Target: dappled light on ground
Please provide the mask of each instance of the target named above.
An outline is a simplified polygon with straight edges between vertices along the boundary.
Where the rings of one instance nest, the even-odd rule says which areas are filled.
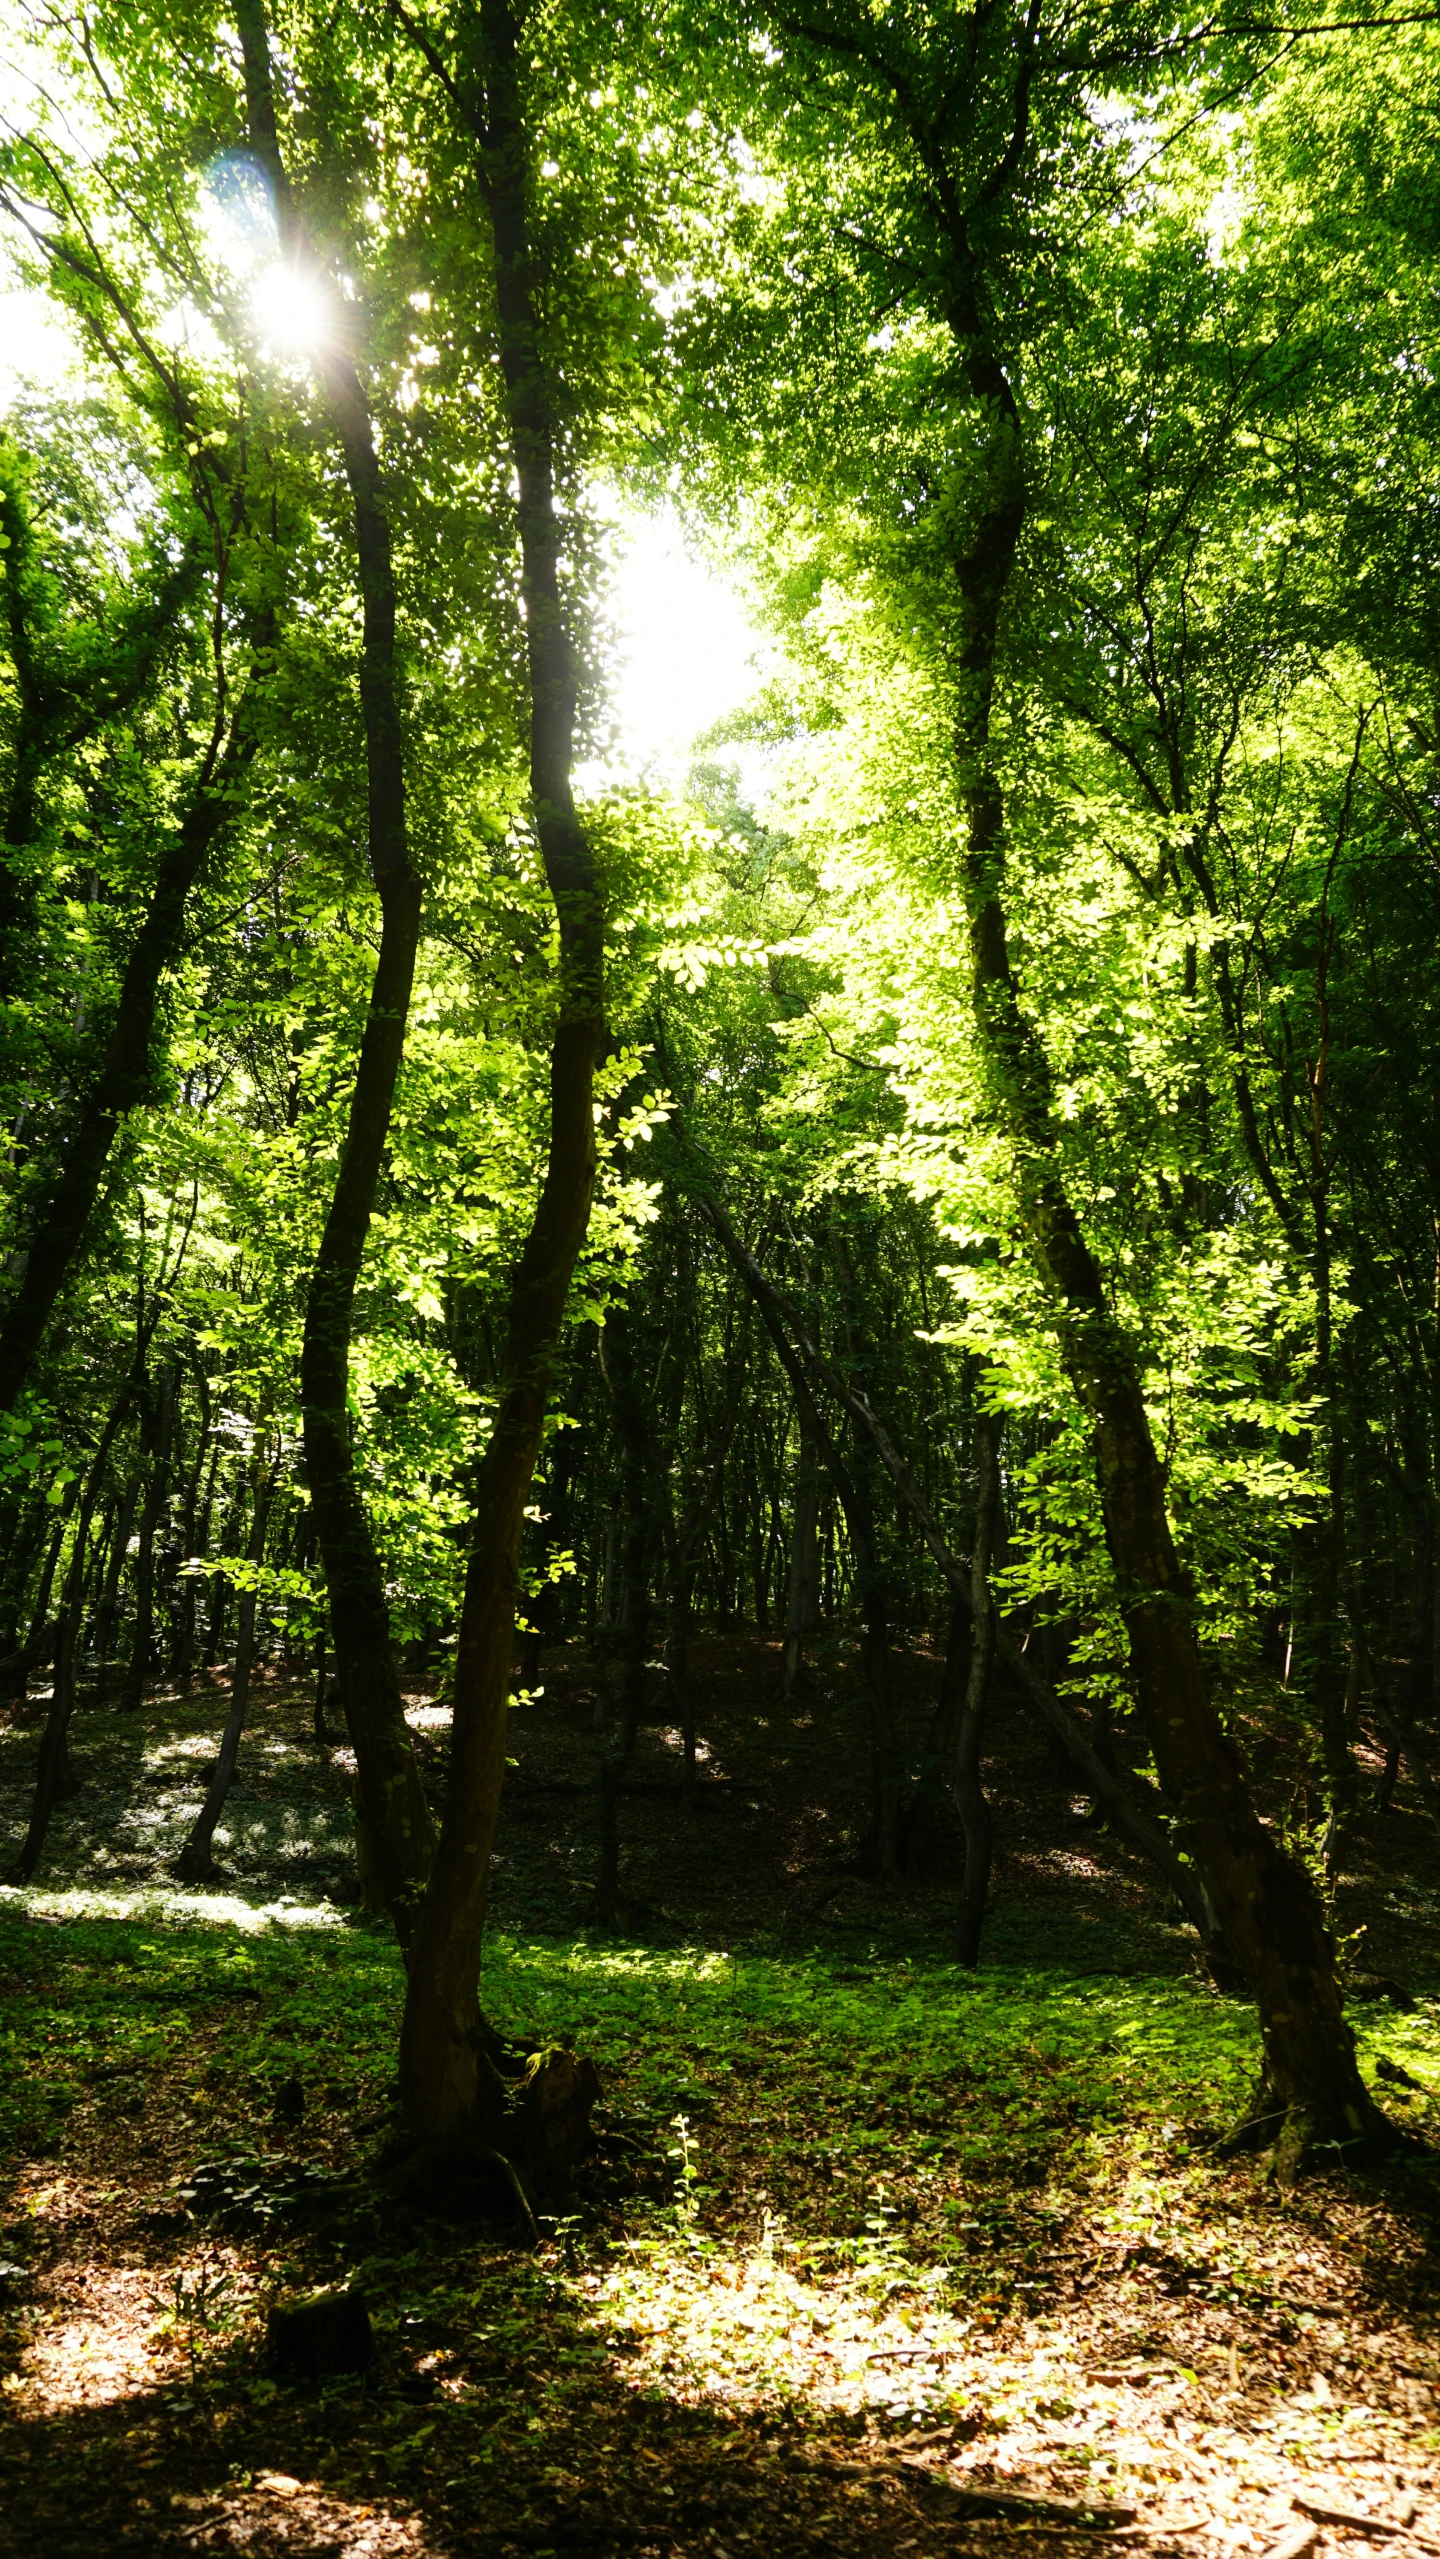
[[[1196,1975],[1172,1913],[1108,1831],[1083,1829],[1024,1726],[1007,1727],[993,1782],[1008,1832],[982,1971],[967,1977],[945,1960],[946,1886],[922,1869],[887,1900],[845,1860],[854,1807],[833,1783],[834,1700],[756,1717],[771,1652],[739,1639],[708,1655],[700,1806],[682,1819],[673,1798],[679,1733],[664,1725],[640,1744],[641,1791],[622,1807],[623,1929],[592,1927],[594,1692],[570,1651],[546,1660],[543,1697],[521,1709],[485,1969],[486,2003],[504,2030],[533,2045],[571,2042],[601,2069],[600,2151],[572,2205],[523,2250],[516,2231],[359,2207],[307,2222],[306,2185],[356,2177],[390,2128],[402,1979],[391,1933],[351,1899],[347,1753],[316,1749],[299,1684],[261,1682],[219,1887],[181,1889],[166,1867],[224,1713],[220,1683],[145,1720],[87,1712],[75,1729],[84,1782],[36,1886],[0,1888],[0,1983],[7,2034],[0,2128],[11,2165],[0,2213],[0,2516],[20,2559],[235,2550],[259,2559],[651,2552],[659,2559],[1000,2554],[1038,2539],[1059,2559],[1117,2539],[1195,2559],[1245,2559],[1314,2524],[1318,2559],[1437,2547],[1433,2198],[1423,2149],[1379,2184],[1322,2179],[1290,2199],[1209,2146],[1235,2116],[1256,2069],[1254,2015]],[[1401,1896],[1378,1843],[1345,1890],[1410,1988],[1356,2010],[1367,2078],[1423,2137],[1440,2114],[1440,2028],[1428,1994],[1428,1857]],[[305,2391],[269,2371],[264,2324],[277,2297],[336,2284],[363,2290],[377,2341],[371,2371]],[[442,1748],[446,1710],[427,1687],[408,1700],[421,1752]],[[33,1735],[4,1735],[17,1825]],[[1295,2498],[1352,2521],[1309,2522]]]
[[[1204,2559],[1264,2552],[1317,2508],[1321,2559],[1440,2543],[1433,2325],[1436,2202],[1424,2152],[1379,2183],[1323,2181],[1291,2198],[1207,2148],[1254,2066],[1249,2016],[1192,1981],[998,1966],[971,1980],[910,1956],[831,1957],[495,1934],[487,1995],[506,2030],[592,2051],[604,2080],[599,2152],[570,2213],[545,2221],[535,2250],[507,2226],[448,2225],[362,2203],[312,2223],[295,2204],[307,2176],[350,2175],[386,2127],[401,1974],[387,1935],[314,1910],[112,1890],[5,1894],[0,1953],[12,2046],[2,2100],[12,2168],[0,2217],[4,2546],[32,2559],[88,2559],[94,2548],[291,2555],[650,2550],[660,2559],[1009,2551],[1019,2537],[1075,2559],[1101,2534]],[[364,2291],[377,2341],[369,2372],[303,2389],[266,2366],[265,2317],[277,2296],[336,2283]],[[1440,2033],[1425,2001],[1366,2031],[1367,2065],[1423,2125],[1440,2084]]]

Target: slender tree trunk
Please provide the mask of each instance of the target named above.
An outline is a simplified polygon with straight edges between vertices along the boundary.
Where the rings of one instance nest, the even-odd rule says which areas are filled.
[[[122,1116],[151,1097],[154,1073],[153,1052],[161,983],[180,946],[187,901],[233,808],[256,743],[241,715],[229,719],[222,701],[179,828],[162,846],[147,909],[125,964],[109,1037],[97,1074],[67,1131],[62,1165],[36,1214],[22,1278],[0,1324],[0,1411],[9,1411],[23,1392],[50,1315],[82,1246]]]
[[[32,1499],[22,1507],[18,1495],[6,1507],[9,1533],[6,1537],[3,1610],[0,1614],[0,1652],[9,1655],[20,1647],[19,1623],[26,1587],[45,1532],[45,1508]]]
[[[59,1642],[58,1629],[50,1629],[50,1611],[54,1578],[63,1548],[66,1532],[79,1490],[77,1477],[66,1486],[46,1553],[32,1607],[28,1629],[11,1674],[15,1683],[8,1696],[18,1714],[26,1696],[30,1670],[38,1663],[47,1640]]]
[[[215,1668],[224,1660],[229,1606],[229,1584],[222,1564],[218,1563],[210,1575],[207,1597],[206,1628],[202,1667],[207,1671]],[[243,1484],[227,1500],[219,1542],[219,1553],[222,1558],[233,1551],[232,1540],[243,1516]]]
[[[880,1553],[872,1480],[873,1458],[869,1442],[856,1430],[852,1466],[832,1479],[844,1513],[854,1565],[860,1620],[860,1659],[870,1741],[871,1819],[869,1849],[881,1881],[893,1883],[899,1874],[901,1815],[905,1784],[905,1764],[891,1681],[889,1588]]]
[[[992,1859],[993,1825],[980,1774],[983,1731],[996,1651],[997,1616],[989,1579],[998,1518],[1000,1486],[999,1453],[1001,1427],[998,1415],[976,1414],[977,1510],[971,1561],[971,1617],[973,1632],[964,1701],[956,1740],[953,1793],[963,1832],[964,1860],[955,1931],[955,1960],[967,1970],[977,1968]]]
[[[844,1510],[855,1568],[861,1620],[861,1665],[867,1703],[871,1746],[872,1848],[881,1881],[894,1882],[899,1873],[901,1820],[906,1774],[903,1742],[895,1709],[890,1667],[891,1587],[882,1559],[877,1524],[875,1451],[869,1435],[851,1416],[853,1461],[844,1478],[831,1476]],[[864,1362],[856,1320],[857,1287],[847,1241],[832,1218],[827,1239],[841,1292],[848,1375],[858,1386]]]
[[[527,142],[519,89],[515,23],[505,0],[482,0],[477,14],[485,88],[457,100],[479,143],[479,170],[492,218],[500,354],[515,474],[531,703],[530,771],[533,819],[560,931],[559,998],[551,1051],[549,1148],[542,1190],[511,1289],[495,1421],[480,1473],[457,1656],[450,1775],[437,1858],[412,1949],[401,2045],[401,2092],[404,2115],[417,2132],[446,2133],[495,2119],[502,2095],[478,2007],[478,1981],[490,1858],[504,1769],[506,1719],[523,1515],[558,1362],[561,1326],[574,1265],[587,1229],[595,1174],[593,1078],[603,1024],[603,904],[597,868],[571,793],[577,666],[557,576],[560,526],[555,510],[552,394],[538,328],[527,207]]]
[[[1328,1026],[1326,989],[1329,930],[1328,912],[1322,923],[1322,953],[1317,974],[1322,1037],[1319,1057],[1310,1070],[1311,1207],[1314,1232],[1313,1272],[1316,1297],[1315,1387],[1325,1406],[1327,1504],[1317,1530],[1317,1570],[1314,1582],[1315,1672],[1329,1807],[1325,1847],[1327,1868],[1333,1879],[1358,1809],[1358,1778],[1347,1727],[1345,1705],[1349,1668],[1342,1618],[1349,1581],[1346,1554],[1346,1457],[1343,1414],[1333,1336],[1332,1255],[1328,1186],[1320,1116]]]
[[[248,1586],[239,1595],[236,1651],[232,1674],[231,1698],[216,1764],[190,1835],[175,1860],[174,1873],[182,1882],[201,1883],[217,1880],[220,1874],[213,1852],[213,1837],[232,1785],[246,1721],[255,1650],[256,1590]],[[263,1561],[273,1483],[268,1465],[258,1455],[254,1472],[254,1505],[246,1560],[258,1567]]]
[[[818,1554],[819,1468],[815,1442],[801,1418],[794,1490],[785,1631],[782,1649],[782,1702],[790,1703],[798,1693],[803,1675],[805,1643],[814,1631],[818,1613]]]
[[[112,1520],[108,1558],[97,1607],[92,1639],[96,1656],[97,1675],[103,1679],[120,1612],[120,1584],[127,1557],[139,1492],[138,1478],[132,1473],[126,1482]]]
[[[118,1705],[136,1711],[142,1704],[154,1643],[155,1537],[168,1492],[178,1376],[173,1363],[165,1369],[145,1420],[144,1437],[148,1476],[138,1538],[134,1575],[135,1617],[129,1666]]]
[[[404,1943],[433,1854],[434,1828],[405,1718],[381,1565],[355,1474],[348,1415],[349,1359],[353,1310],[400,1071],[420,928],[422,891],[408,839],[396,642],[397,607],[390,522],[366,393],[357,366],[337,339],[316,360],[350,489],[362,609],[361,700],[367,759],[369,862],[381,909],[381,937],[334,1191],[310,1282],[301,1357],[301,1389],[306,1469],[329,1597],[346,1716],[357,1762],[356,1805],[361,1871],[373,1904],[389,1909]],[[243,50],[251,144],[274,184],[282,243],[296,258],[312,262],[279,149],[264,0],[237,0],[235,15]]]
[[[956,1738],[967,1692],[972,1641],[972,1601],[952,1594],[939,1688],[921,1746],[914,1790],[904,1821],[905,1863],[924,1868],[937,1841],[941,1800],[953,1794]]]
[[[41,1739],[35,1791],[27,1834],[12,1872],[14,1881],[29,1882],[38,1868],[53,1811],[77,1786],[68,1751],[68,1735],[75,1704],[78,1657],[84,1616],[91,1522],[111,1447],[130,1399],[129,1382],[111,1412],[88,1473],[80,1503],[62,1610],[51,1701]]]
[[[754,1621],[757,1634],[763,1638],[769,1631],[768,1585],[766,1572],[765,1509],[757,1466],[751,1476],[751,1499],[748,1516],[750,1574],[753,1597]]]
[[[189,1477],[185,1507],[185,1561],[186,1565],[207,1553],[220,1448],[218,1438],[211,1442],[203,1496],[199,1489],[210,1425],[210,1399],[207,1379],[201,1370],[196,1380],[199,1395],[195,1461]],[[194,1670],[196,1619],[201,1576],[187,1570],[182,1573],[173,1629],[170,1673],[182,1690],[187,1689]]]
[[[1275,2134],[1281,2173],[1291,2173],[1312,2144],[1348,2146],[1386,2133],[1385,2122],[1361,2078],[1323,1911],[1308,1877],[1258,1818],[1234,1750],[1213,1707],[1195,1636],[1192,1595],[1175,1548],[1138,1365],[1065,1187],[1044,1052],[1023,1010],[1009,955],[1005,902],[1005,801],[989,738],[1002,613],[1026,515],[1022,425],[1009,383],[987,341],[968,244],[962,244],[963,267],[949,314],[978,415],[988,420],[990,447],[968,547],[952,560],[962,628],[956,660],[955,725],[958,794],[968,839],[961,872],[970,925],[973,1019],[993,1117],[1011,1144],[1017,1202],[1039,1272],[1054,1304],[1067,1371],[1090,1422],[1103,1518],[1144,1723],[1164,1790],[1176,1808],[1179,1837],[1256,1992],[1265,2062],[1250,2117],[1257,2142]]]
[[[539,1543],[543,1560],[548,1563],[557,1549],[564,1551],[569,1544],[573,1485],[585,1451],[585,1433],[579,1425],[560,1431],[551,1443],[546,1534]],[[533,1691],[540,1679],[543,1647],[562,1626],[562,1583],[548,1577],[528,1604],[526,1631],[522,1642],[519,1677],[520,1688]],[[583,1394],[572,1381],[571,1400],[578,1408],[583,1402]],[[586,1360],[594,1328],[587,1327]]]
[[[651,1550],[650,1489],[651,1459],[644,1391],[636,1373],[632,1320],[625,1308],[617,1305],[607,1315],[601,1347],[601,1365],[610,1391],[617,1438],[620,1444],[623,1517],[620,1620],[621,1652],[620,1713],[616,1756],[622,1769],[631,1757],[642,1717],[645,1669],[649,1647]]]
[[[694,1559],[679,1549],[679,1541],[671,1578],[667,1657],[667,1681],[682,1739],[681,1799],[688,1812],[695,1808],[698,1781],[697,1760],[698,1743],[695,1700],[689,1662],[693,1599]]]
[[[724,1403],[707,1438],[703,1467],[674,1531],[671,1562],[667,1674],[682,1736],[682,1801],[693,1811],[697,1794],[697,1736],[694,1693],[688,1666],[696,1581],[708,1522],[715,1502],[722,1497],[726,1468],[739,1411],[748,1358],[732,1358],[733,1332],[728,1308],[725,1336],[728,1380]]]

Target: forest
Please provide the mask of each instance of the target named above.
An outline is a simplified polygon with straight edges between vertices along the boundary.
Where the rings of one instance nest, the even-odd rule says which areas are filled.
[[[350,0],[0,0],[0,2552],[739,2557],[1150,2548],[1166,2559],[1440,2554],[1440,9],[1273,0]],[[678,565],[668,607],[635,568],[650,543]]]

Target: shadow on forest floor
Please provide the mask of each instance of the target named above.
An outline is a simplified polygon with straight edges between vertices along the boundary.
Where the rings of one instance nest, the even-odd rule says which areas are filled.
[[[206,2158],[347,2170],[379,2140],[389,2105],[401,1978],[386,1932],[336,1905],[348,1868],[343,1763],[304,1742],[304,1697],[266,1683],[230,1825],[234,1888],[204,1896],[162,1884],[224,1692],[122,1718],[92,1711],[76,1732],[90,1782],[66,1813],[42,1884],[1,1894],[0,2551],[58,2559],[101,2551],[403,2552],[910,2553],[1042,2543],[1094,2549],[1095,2529],[975,2513],[984,2489],[1107,2510],[1107,2535],[1218,2559],[1266,2549],[1307,2499],[1328,2555],[1438,2547],[1434,2169],[1423,2152],[1383,2180],[1320,2179],[1290,2198],[1203,2146],[1236,2107],[1255,2061],[1248,2011],[1205,1988],[1142,1872],[1102,1833],[1079,1830],[1024,1731],[1003,1729],[992,1776],[1006,1849],[983,1972],[960,1978],[944,1961],[944,1871],[883,1897],[846,1859],[860,1809],[846,1696],[817,1693],[781,1727],[755,1647],[715,1643],[707,1659],[710,1796],[690,1822],[659,1792],[626,1807],[628,1935],[583,1931],[594,1832],[585,1756],[597,1750],[584,1663],[557,1659],[543,1706],[521,1710],[485,1994],[500,2024],[537,2042],[572,2039],[600,2062],[610,2134],[590,2189],[530,2254],[503,2232],[364,2220],[321,2236],[282,2223],[207,2229],[186,2207],[186,2178]],[[1351,1892],[1416,1998],[1357,2012],[1367,2064],[1392,2110],[1440,2127],[1440,2011],[1424,1997],[1431,1886],[1409,1807],[1365,1839]],[[265,2310],[280,2292],[343,2281],[364,2287],[378,2338],[370,2377],[308,2393],[276,2384],[262,2361]],[[657,1778],[675,1759],[663,1730],[640,1765]],[[3,1737],[11,1768],[34,1755],[30,1731]],[[442,1719],[416,1699],[422,1747]]]
[[[76,1893],[5,1895],[0,1916],[12,2160],[0,2249],[6,2261],[0,2547],[29,2555],[109,2550],[395,2551],[928,2552],[1026,2539],[1094,2547],[1093,2530],[973,2517],[969,2500],[988,2487],[1133,2513],[1129,2534],[1157,2547],[1232,2554],[1265,2547],[1301,2498],[1440,2538],[1434,2459],[1434,2189],[1425,2159],[1382,2184],[1322,2180],[1289,2200],[1198,2146],[1242,2088],[1253,2054],[1245,2012],[1187,1982],[998,1968],[967,1983],[937,1964],[882,1961],[859,1979],[831,1961],[496,1938],[488,1994],[501,2023],[595,2051],[627,2144],[533,2254],[501,2233],[368,2221],[321,2237],[284,2226],[205,2230],[181,2192],[198,2159],[246,2153],[343,2169],[383,2120],[401,1985],[390,1945],[369,1926],[301,1927],[238,1908],[201,1926],[160,1910],[104,1918]],[[307,2393],[269,2379],[261,2356],[265,2307],[281,2290],[343,2281],[364,2288],[378,2333],[372,2375]],[[1440,2084],[1440,2033],[1419,2009],[1378,2029],[1369,2053]],[[276,2120],[275,2092],[298,2080],[306,2107],[298,2127]],[[1326,2530],[1336,2551],[1371,2546],[1360,2523]]]
[[[637,1791],[622,1800],[621,1919],[646,1942],[806,1947],[940,1954],[947,1949],[957,1845],[947,1807],[930,1848],[896,1884],[883,1887],[855,1859],[866,1813],[864,1716],[852,1648],[838,1636],[821,1651],[801,1699],[780,1704],[778,1645],[740,1630],[696,1638],[691,1662],[700,1738],[701,1801],[688,1817],[678,1803],[681,1736],[663,1721],[672,1710],[659,1677],[632,1771]],[[1104,1827],[1093,1827],[1030,1717],[1003,1695],[991,1717],[985,1774],[996,1813],[996,1856],[986,1960],[1062,1962],[1070,1972],[1185,1971],[1194,1965],[1193,1939],[1142,1861]],[[214,1672],[184,1698],[160,1691],[135,1715],[84,1699],[73,1730],[81,1791],[55,1814],[42,1877],[87,1886],[162,1884],[199,1807],[227,1708],[227,1680]],[[599,1856],[597,1769],[608,1738],[595,1724],[604,1677],[579,1643],[548,1652],[540,1694],[513,1715],[513,1752],[491,1900],[498,1925],[564,1934],[588,1923]],[[273,1667],[258,1674],[238,1778],[216,1840],[235,1893],[252,1902],[347,1908],[357,1899],[349,1805],[349,1752],[314,1744],[309,1685]],[[1391,1811],[1363,1824],[1337,1895],[1335,1925],[1367,1967],[1411,1990],[1440,1989],[1440,1840],[1406,1777]],[[0,1874],[18,1848],[27,1823],[43,1689],[23,1725],[0,1726]],[[1305,1819],[1304,1791],[1274,1761],[1272,1697],[1258,1716],[1233,1700],[1270,1813]],[[893,1655],[899,1719],[913,1757],[938,1683],[939,1661],[918,1637]],[[410,1684],[409,1721],[433,1794],[442,1784],[448,1713],[430,1683]],[[1373,1784],[1380,1756],[1362,1745],[1362,1772]]]

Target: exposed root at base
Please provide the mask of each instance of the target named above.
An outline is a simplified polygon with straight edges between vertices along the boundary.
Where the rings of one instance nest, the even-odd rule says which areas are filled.
[[[1304,2174],[1372,2166],[1399,2152],[1423,2147],[1415,2135],[1392,2121],[1367,2096],[1363,2110],[1348,2106],[1320,2113],[1297,2102],[1276,2101],[1273,2091],[1261,2084],[1239,2122],[1213,2146],[1216,2157],[1268,2154],[1265,2173],[1283,2188],[1292,2187]]]

